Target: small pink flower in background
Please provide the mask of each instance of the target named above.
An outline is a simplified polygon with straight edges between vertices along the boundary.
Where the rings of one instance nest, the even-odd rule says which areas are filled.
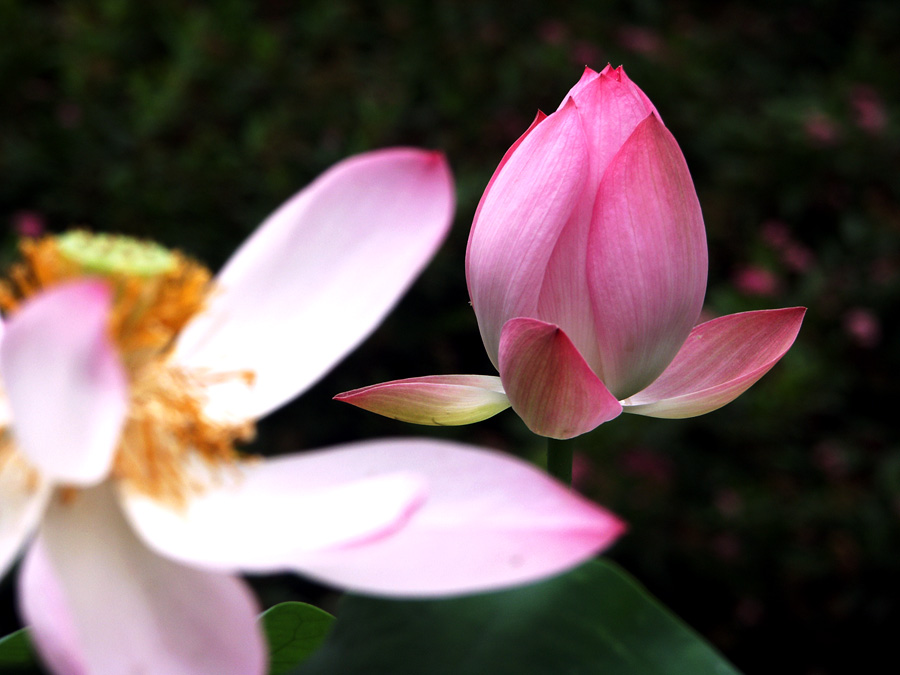
[[[835,145],[840,138],[841,132],[839,125],[826,115],[819,111],[812,111],[807,114],[803,122],[803,128],[806,135],[813,145],[821,147],[829,147]]]
[[[586,432],[624,412],[676,419],[704,414],[730,402],[765,374],[788,350],[800,329],[804,307],[734,314],[696,325],[704,299],[708,264],[705,230],[696,193],[682,153],[647,96],[619,69],[608,66],[600,74],[588,68],[553,115],[539,113],[529,129],[507,152],[487,187],[475,215],[466,256],[467,283],[483,342],[499,376],[437,376],[395,381],[340,394],[336,398],[397,419],[426,424],[459,424],[482,420],[510,405],[534,433],[555,438],[570,438]]]
[[[734,284],[738,291],[745,295],[765,297],[772,297],[778,293],[780,286],[779,280],[772,271],[758,265],[748,265],[738,269],[734,276]]]
[[[329,450],[264,460],[242,458],[233,445],[252,436],[254,422],[309,388],[377,326],[433,254],[447,232],[453,211],[452,179],[441,154],[398,148],[355,157],[338,164],[274,213],[232,257],[210,287],[207,271],[179,254],[126,238],[75,233],[23,243],[27,275],[13,275],[0,294],[7,315],[0,327],[0,426],[0,570],[6,572],[25,549],[18,582],[19,605],[42,659],[55,673],[196,673],[254,675],[266,671],[266,648],[256,621],[258,608],[248,586],[234,574],[296,571],[341,587],[390,596],[443,596],[525,583],[569,568],[607,546],[623,531],[622,522],[525,463],[501,454],[452,443],[413,439],[350,444]],[[41,279],[43,288],[17,285],[16,279]]]
[[[857,85],[851,90],[850,99],[854,114],[854,120],[857,126],[864,131],[874,136],[882,135],[887,125],[887,114],[882,97],[873,87],[865,85]]]
[[[847,311],[843,318],[843,324],[844,330],[853,343],[860,347],[867,349],[873,348],[880,344],[882,335],[881,322],[877,315],[867,308],[857,307]]]
[[[30,210],[23,210],[15,213],[12,218],[12,229],[16,236],[24,238],[37,238],[43,235],[46,229],[44,218],[39,212]]]
[[[538,26],[537,32],[542,42],[549,45],[558,46],[564,43],[568,36],[568,29],[564,22],[554,19],[548,19],[541,22]]]
[[[661,486],[666,486],[671,484],[675,476],[675,467],[671,459],[667,456],[648,448],[634,448],[622,454],[620,461],[622,469],[627,473],[656,483]]]
[[[781,221],[771,220],[762,224],[762,237],[764,242],[774,251],[778,253],[782,263],[790,270],[797,273],[803,273],[809,270],[814,262],[814,254],[809,248],[794,239],[787,225]]]
[[[643,26],[625,26],[620,28],[617,34],[617,38],[620,45],[624,48],[630,51],[641,54],[647,57],[653,57],[661,55],[664,47],[664,42],[658,32]]]

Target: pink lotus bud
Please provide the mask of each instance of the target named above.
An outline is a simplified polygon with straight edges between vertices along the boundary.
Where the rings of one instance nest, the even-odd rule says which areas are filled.
[[[787,350],[798,330],[803,310],[790,311],[788,316],[763,315],[741,321],[736,331],[728,317],[716,320],[712,331],[723,339],[711,354],[706,350],[717,340],[690,340],[704,300],[708,265],[705,230],[697,196],[683,154],[649,99],[621,69],[608,66],[598,73],[588,68],[553,115],[540,115],[502,159],[476,211],[467,251],[467,278],[472,302],[486,350],[497,369],[512,406],[536,433],[564,438],[587,431],[633,405],[633,412],[670,416],[696,415],[721,406],[751,384],[743,379],[754,371],[753,382]],[[694,351],[662,398],[695,397],[689,382],[714,370],[725,380],[707,383],[703,388],[723,386],[730,394],[706,392],[691,404],[668,406],[654,394],[652,404],[645,396],[686,350]],[[770,343],[778,333],[776,352],[761,347],[730,368],[721,367],[733,341]]]
[[[384,383],[340,394],[339,399],[393,418],[436,424],[469,423],[497,413],[506,400],[535,434],[566,439],[587,432],[625,411],[659,417],[690,417],[722,407],[746,390],[781,358],[798,334],[804,308],[740,313],[697,325],[704,298],[708,266],[705,230],[697,197],[683,154],[649,99],[619,68],[606,67],[599,74],[589,68],[550,116],[541,113],[505,154],[487,187],[476,212],[467,248],[466,269],[469,292],[484,344],[500,378],[432,376]]]

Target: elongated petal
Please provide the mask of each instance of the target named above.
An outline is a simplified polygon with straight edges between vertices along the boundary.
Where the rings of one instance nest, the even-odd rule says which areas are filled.
[[[306,454],[253,463],[227,470],[224,475],[207,479],[208,486],[183,506],[171,506],[123,488],[123,504],[134,527],[150,546],[164,554],[184,561],[228,571],[270,572],[288,570],[307,551],[351,544],[387,534],[402,526],[421,504],[425,496],[425,485],[420,477],[403,470],[343,480],[340,466],[316,455]]]
[[[568,337],[558,326],[533,319],[520,318],[511,320],[504,326],[500,346],[500,370],[502,382],[513,408],[534,433],[558,439],[571,438],[591,430],[621,414],[621,406],[590,368]]]
[[[144,673],[253,675],[266,672],[266,650],[256,620],[258,609],[250,591],[240,579],[183,566],[152,553],[134,536],[119,510],[109,485],[77,493],[75,499],[52,504],[39,536],[26,557],[19,585],[20,606],[40,653],[54,672],[87,674]]]
[[[497,367],[500,332],[505,321],[516,316],[534,316],[548,261],[560,234],[580,202],[587,178],[588,160],[584,137],[575,107],[571,104],[538,124],[524,139],[505,164],[486,195],[470,234],[467,256],[467,277],[470,294],[487,353]]]
[[[107,318],[111,301],[111,291],[100,281],[82,281],[53,288],[31,299],[9,321],[0,348],[0,369],[12,413],[15,439],[21,452],[45,476],[62,482],[88,485],[101,481],[108,473],[127,409],[127,381],[117,354],[107,335]]]
[[[484,420],[508,408],[511,404],[505,394],[499,377],[470,375],[439,375],[404,379],[369,386],[338,394],[335,399],[387,417],[411,423],[438,426],[452,426],[468,424]]]
[[[262,416],[305,390],[364,339],[382,320],[428,262],[447,233],[454,207],[453,184],[447,163],[441,154],[411,149],[392,149],[355,156],[335,166],[270,216],[250,239],[240,248],[217,277],[217,290],[208,309],[188,326],[179,341],[174,358],[183,365],[210,369],[215,372],[253,372],[253,388],[244,387],[240,378],[211,389],[211,410],[246,418]]]
[[[534,467],[507,455],[453,443],[416,439],[395,439],[344,446],[313,454],[311,459],[331,471],[335,479],[354,480],[366,476],[410,470],[426,477],[429,498],[402,528],[388,536],[353,545],[309,552],[297,558],[296,569],[322,581],[356,591],[392,596],[438,596],[474,592],[528,582],[566,570],[610,545],[625,529],[616,517],[583,498]],[[317,514],[297,513],[298,522]]]
[[[683,418],[704,414],[731,402],[769,371],[792,345],[799,331],[806,309],[799,307],[783,309],[746,312],[718,318],[697,326],[671,364],[652,385],[623,402],[625,412],[664,418]]]
[[[620,398],[630,396],[650,384],[672,360],[689,333],[702,307],[708,265],[705,232],[699,205],[687,167],[677,143],[654,114],[641,122],[609,165],[600,184],[588,248],[588,274],[599,342],[600,376],[613,394]]]
[[[577,207],[561,232],[548,261],[538,303],[538,310],[534,317],[560,326],[596,372],[602,372],[602,360],[591,298],[590,280],[587,271],[588,243],[593,220],[592,216],[601,178],[610,162],[635,129],[653,109],[640,90],[624,76],[623,72],[608,67],[591,78],[587,72],[577,86],[575,102],[589,150],[589,179]]]
[[[4,575],[23,547],[26,540],[35,529],[43,512],[51,491],[48,482],[16,456],[1,458],[2,464],[0,471],[0,579]]]

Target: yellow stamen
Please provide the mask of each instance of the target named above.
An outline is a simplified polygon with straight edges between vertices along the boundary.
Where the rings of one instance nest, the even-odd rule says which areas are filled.
[[[255,431],[252,422],[234,424],[213,421],[204,414],[208,386],[237,379],[252,385],[253,373],[195,373],[171,364],[168,357],[180,331],[202,308],[212,288],[210,271],[182,254],[130,238],[77,232],[55,237],[21,241],[22,260],[11,268],[6,281],[0,281],[0,308],[8,315],[15,312],[24,300],[54,285],[84,277],[102,277],[115,292],[109,320],[109,334],[119,353],[130,383],[130,407],[113,464],[113,477],[146,494],[174,504],[182,504],[189,495],[205,487],[190,471],[198,462],[208,470],[233,466],[241,457],[234,445],[251,440]]]

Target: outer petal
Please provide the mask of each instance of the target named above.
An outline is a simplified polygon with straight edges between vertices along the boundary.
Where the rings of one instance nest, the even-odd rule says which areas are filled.
[[[127,409],[127,384],[125,374],[107,334],[107,320],[112,294],[104,282],[83,281],[57,287],[40,294],[25,304],[8,323],[6,333],[0,345],[0,367],[14,422],[14,434],[20,451],[45,476],[63,482],[89,485],[102,480],[108,473]]]
[[[800,307],[786,309],[746,312],[718,318],[695,327],[671,364],[653,384],[623,402],[625,412],[664,418],[684,418],[704,414],[731,402],[769,371],[792,345],[798,333],[806,310]]]
[[[540,123],[524,138],[497,175],[484,199],[470,235],[467,253],[467,277],[470,294],[487,353],[497,367],[500,332],[505,321],[516,316],[534,316],[548,261],[559,236],[580,202],[588,174],[588,158],[585,138],[573,103]]]
[[[665,369],[687,337],[702,307],[708,265],[705,232],[699,205],[687,167],[676,141],[652,113],[638,126],[609,165],[600,184],[588,248],[588,273],[599,341],[600,366],[598,374],[615,396],[626,397],[644,388]]]
[[[25,541],[37,525],[46,505],[51,489],[48,483],[18,457],[14,456],[0,458],[0,578],[4,575],[22,548]]]
[[[410,423],[439,426],[452,426],[468,424],[484,420],[508,408],[511,404],[505,394],[499,377],[470,375],[439,375],[404,379],[369,386],[338,394],[335,399],[387,417]]]
[[[239,579],[189,568],[160,557],[145,548],[127,526],[108,485],[78,493],[73,501],[52,503],[39,537],[26,557],[19,586],[20,605],[42,657],[56,673],[111,673],[224,674],[248,675],[265,672],[266,650],[256,622],[257,606],[247,586]]]
[[[609,68],[591,78],[588,71],[576,87],[575,102],[589,150],[590,168],[588,183],[576,210],[558,238],[547,266],[538,304],[538,312],[532,316],[561,327],[596,372],[601,372],[602,366],[597,331],[592,307],[587,268],[588,245],[595,201],[601,178],[610,162],[635,129],[654,108],[639,89],[627,79],[622,71]]]
[[[264,572],[288,570],[307,551],[350,544],[382,536],[402,526],[426,498],[423,479],[404,470],[370,476],[363,474],[345,481],[339,467],[314,455],[299,455],[254,463],[226,470],[222,476],[207,477],[208,487],[182,507],[168,505],[123,488],[124,507],[134,527],[149,545],[167,556],[221,570]]]
[[[296,569],[325,582],[357,591],[394,596],[437,596],[473,592],[529,582],[570,568],[608,546],[625,529],[619,519],[558,483],[533,466],[512,457],[459,444],[418,439],[395,439],[344,446],[303,457],[310,471],[321,474],[329,471],[334,480],[357,480],[363,477],[409,470],[424,475],[428,484],[428,499],[402,529],[388,536],[353,545],[308,552],[296,558]],[[304,519],[318,514],[296,513],[298,527]]]
[[[305,390],[364,339],[381,321],[427,263],[448,231],[454,208],[452,179],[446,162],[441,154],[411,149],[392,149],[356,156],[335,166],[273,213],[231,259],[217,278],[218,291],[206,312],[197,317],[182,334],[173,357],[183,365],[210,369],[216,372],[252,371],[256,377],[250,391],[238,379],[211,389],[213,415],[217,410],[246,418],[264,415]]]
[[[622,410],[621,406],[590,368],[568,337],[558,326],[533,319],[518,318],[511,320],[504,326],[500,344],[500,368],[501,378],[513,408],[534,433],[560,439],[570,438],[582,434],[619,415]]]

